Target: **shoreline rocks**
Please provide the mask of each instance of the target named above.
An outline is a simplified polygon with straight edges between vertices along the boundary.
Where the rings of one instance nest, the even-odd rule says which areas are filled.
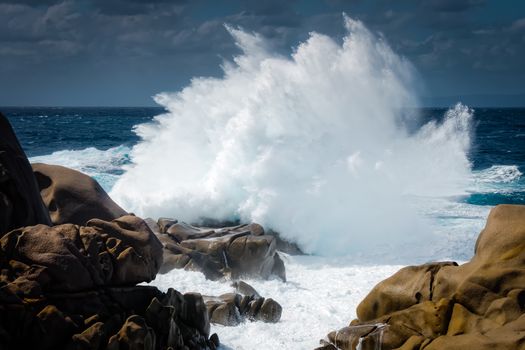
[[[94,218],[109,221],[116,219],[127,214],[124,210],[117,205],[94,179],[78,171],[61,166],[36,163],[31,165],[38,184],[43,201],[48,209],[53,225],[68,223],[80,225],[85,225],[89,220]]]
[[[51,225],[51,220],[49,214],[40,197],[39,190],[29,162],[6,117],[0,113],[0,237],[4,234],[16,228],[24,226],[40,224]]]
[[[248,284],[242,281],[237,281],[233,285],[239,293],[227,293],[217,297],[209,296],[204,296],[205,301],[209,317],[211,323],[219,324],[225,326],[236,326],[245,320],[256,321],[261,321],[269,323],[275,323],[279,321],[282,313],[282,309],[281,305],[271,298],[264,298],[260,296],[255,289]]]
[[[217,280],[223,278],[230,278],[234,280],[245,277],[254,277],[266,279],[275,276],[285,281],[286,277],[284,264],[276,249],[276,239],[272,236],[266,235],[263,228],[256,223],[219,228],[197,227],[172,219],[160,218],[156,224],[153,220],[147,220],[150,226],[164,246],[164,264],[159,273],[166,273],[175,268],[200,271],[210,280]]]
[[[424,350],[487,349],[516,349],[525,347],[525,206],[513,205],[498,205],[490,212],[487,222],[476,243],[475,254],[471,261],[459,266],[454,262],[431,263],[418,266],[405,267],[389,278],[379,283],[357,307],[357,319],[352,321],[349,326],[328,335],[328,341],[323,341],[321,349],[329,349],[334,346],[341,349],[356,349],[359,343],[361,349],[375,349],[376,345],[383,349]],[[382,324],[380,341],[370,335],[370,328]]]
[[[89,221],[86,226],[67,224],[52,227],[40,225],[17,229],[0,238],[0,349],[32,348],[47,349],[165,349],[169,348],[216,349],[217,345],[210,340],[208,314],[202,295],[195,293],[181,294],[171,288],[164,294],[154,287],[134,285],[154,279],[162,263],[162,245],[141,219],[133,216],[125,216],[111,222],[95,219]]]
[[[178,349],[217,349],[219,342],[217,335],[211,335],[208,314],[202,295],[195,293],[182,294],[171,288],[165,294],[154,287],[135,285],[154,279],[162,264],[163,246],[142,219],[126,213],[113,202],[94,180],[73,170],[56,166],[36,165],[34,173],[7,120],[0,114],[0,349],[57,349],[108,350],[143,349],[149,350]],[[41,194],[34,175],[39,179]],[[44,206],[41,193],[48,208]]]

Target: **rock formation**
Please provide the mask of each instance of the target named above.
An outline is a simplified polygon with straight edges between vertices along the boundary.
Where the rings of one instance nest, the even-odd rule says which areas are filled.
[[[209,323],[208,314],[202,295],[191,293],[183,295],[170,288],[166,294],[151,286],[135,286],[136,283],[152,281],[162,263],[162,245],[142,220],[133,216],[125,216],[111,222],[95,219],[88,222],[86,227],[67,224],[52,227],[40,225],[17,229],[5,235],[0,240],[0,349],[36,348],[41,349],[160,349],[174,348],[213,349],[218,345],[209,339]]]
[[[271,298],[263,298],[249,285],[242,281],[233,284],[241,294],[235,293],[227,293],[217,297],[204,296],[210,322],[227,326],[235,326],[247,319],[251,321],[260,321],[274,323],[279,322],[282,312],[282,306]]]
[[[32,172],[31,167],[7,119],[0,112],[0,237],[11,230],[23,226],[39,224],[52,224],[49,215],[40,197],[38,187]]]
[[[35,177],[36,177],[42,198],[49,211],[51,218],[53,224],[57,225],[66,223],[70,223],[80,225],[84,225],[91,219],[95,218],[110,221],[119,217],[128,214],[114,202],[94,179],[78,171],[57,165],[49,165],[40,163],[32,164]]]
[[[217,334],[209,336],[210,326],[207,309],[202,296],[195,293],[182,294],[172,289],[164,293],[153,287],[134,284],[153,280],[162,264],[163,246],[143,220],[131,215],[119,217],[125,212],[114,204],[96,182],[85,175],[63,167],[36,165],[35,170],[46,203],[56,226],[50,228],[52,222],[41,198],[35,176],[7,120],[0,114],[0,350],[29,349],[90,349],[94,350],[143,349],[151,350],[170,349],[216,349],[219,344]]]
[[[357,307],[357,319],[351,322],[350,326],[328,335],[328,342],[324,342],[322,348],[356,349],[359,343],[361,349],[375,349],[379,342],[381,349],[415,350],[419,349],[432,350],[445,349],[449,350],[472,349],[484,350],[495,349],[525,349],[525,206],[499,205],[492,210],[485,226],[476,243],[475,254],[471,261],[459,266],[451,262],[436,263],[406,267],[377,285]]]
[[[171,219],[162,218],[156,223],[151,220],[148,223],[164,246],[164,264],[160,272],[165,273],[174,268],[183,268],[203,272],[207,278],[214,280],[226,277],[236,279],[248,276],[267,279],[273,275],[285,280],[285,271],[284,264],[276,250],[276,238],[265,234],[263,228],[257,224],[242,225],[220,228],[197,227]]]

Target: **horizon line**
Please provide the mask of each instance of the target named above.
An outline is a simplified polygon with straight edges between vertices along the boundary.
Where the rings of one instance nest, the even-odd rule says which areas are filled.
[[[127,106],[117,105],[4,105],[0,105],[0,111],[5,108],[71,108],[130,108],[150,108],[163,109],[168,110],[163,106],[131,105]],[[466,105],[471,108],[502,108],[506,109],[521,108],[525,108],[525,104],[523,105],[480,105],[482,106],[471,105],[464,103]],[[451,108],[456,104],[454,103],[447,105],[444,104],[440,105],[427,105],[404,107],[409,109],[414,108]]]

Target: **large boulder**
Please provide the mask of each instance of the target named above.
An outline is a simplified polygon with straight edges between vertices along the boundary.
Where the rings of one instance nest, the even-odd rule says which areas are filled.
[[[525,349],[525,206],[509,205],[499,205],[491,211],[484,229],[480,234],[476,244],[475,255],[470,261],[462,265],[448,262],[406,267],[377,285],[357,307],[357,318],[349,326],[328,335],[329,344],[323,345],[328,349],[330,344],[342,349],[356,349],[358,342],[362,349],[372,349],[380,343],[381,349],[423,349],[427,350],[442,349]],[[381,336],[374,338],[369,330],[380,326]]]
[[[45,207],[40,196],[38,187],[30,165],[25,154],[16,137],[14,132],[5,116],[0,113],[0,236],[16,228],[24,226],[40,224],[50,225],[51,221],[48,212]]]
[[[275,276],[286,280],[284,264],[276,250],[276,240],[274,236],[266,235],[263,228],[256,223],[219,228],[198,227],[170,219],[159,219],[157,226],[150,222],[150,226],[157,232],[157,236],[164,245],[164,264],[160,272],[165,273],[174,268],[183,268],[203,272],[207,278],[214,280],[226,277],[234,279],[245,277],[256,277],[265,279]]]
[[[153,287],[134,284],[153,280],[162,264],[162,245],[143,220],[134,216],[120,216],[125,213],[113,203],[94,181],[84,175],[65,168],[40,165],[36,171],[48,205],[53,213],[53,226],[47,210],[43,203],[31,168],[6,119],[0,115],[0,349],[89,349],[93,350],[112,349],[216,349],[219,344],[217,334],[210,336],[208,314],[202,296],[194,293],[183,295],[171,288],[165,294]]]
[[[145,222],[135,216],[125,216],[111,222],[95,219],[88,222],[86,226],[67,224],[51,227],[43,225],[21,228],[8,233],[0,239],[0,349],[24,349],[28,348],[55,349],[216,349],[218,342],[216,336],[210,341],[208,313],[201,295],[194,293],[182,294],[172,289],[163,294],[155,287],[134,285],[138,283],[152,281],[162,263],[162,246]]]
[[[110,221],[127,214],[124,210],[113,201],[98,183],[96,180],[78,171],[61,166],[38,163],[32,164],[35,177],[36,177],[42,198],[49,212],[53,224],[57,225],[66,223],[70,223],[80,225],[84,225],[91,219],[97,218],[103,220]]]
[[[232,284],[240,294],[236,293],[227,293],[217,297],[213,296],[205,296],[204,299],[208,312],[210,322],[226,326],[235,326],[247,319],[251,321],[261,321],[269,323],[275,323],[280,320],[282,312],[282,306],[273,299],[261,297],[253,287],[242,281]]]
[[[16,264],[16,277],[7,287],[12,288],[18,286],[24,290],[55,291],[69,292],[85,290],[108,285],[130,285],[154,279],[162,263],[162,245],[141,218],[133,216],[125,216],[111,222],[95,219],[88,222],[87,226],[80,226],[65,224],[52,227],[41,225],[27,227],[14,230],[0,239],[0,262],[12,267]]]
[[[47,294],[43,299],[23,298],[21,302],[5,301],[5,294],[0,295],[0,348],[8,350],[23,349],[88,349],[93,350],[112,349],[216,349],[218,344],[217,336],[205,333],[202,328],[209,329],[208,313],[205,308],[202,296],[193,294],[190,298],[170,288],[165,294],[154,287],[146,286],[120,287],[110,287],[85,292]],[[194,319],[202,320],[202,327],[195,327]],[[192,310],[189,315],[183,310]]]

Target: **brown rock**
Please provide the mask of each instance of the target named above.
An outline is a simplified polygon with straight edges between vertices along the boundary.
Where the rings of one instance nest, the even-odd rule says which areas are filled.
[[[113,220],[127,214],[127,213],[114,202],[94,179],[78,171],[57,165],[49,165],[40,163],[32,164],[35,177],[36,177],[42,198],[49,211],[52,222],[56,225],[70,223],[80,225],[84,225],[91,219],[95,218],[108,221]]]
[[[109,222],[98,219],[93,219],[88,222],[86,229],[81,230],[84,241],[91,243],[94,239],[98,241],[93,235],[98,233],[104,242],[108,253],[110,254],[114,263],[113,283],[118,284],[126,284],[133,283],[148,282],[154,279],[162,264],[162,245],[143,220],[134,216],[128,215]]]
[[[198,293],[185,293],[184,296],[184,302],[181,317],[186,324],[195,328],[201,333],[207,337],[209,336],[210,328],[208,313],[202,296]]]
[[[225,302],[216,306],[213,310],[210,320],[211,323],[220,324],[226,326],[236,326],[242,322],[242,318],[239,311],[238,307],[233,303],[229,302]]]
[[[71,318],[65,315],[53,305],[48,305],[36,315],[39,325],[38,329],[41,333],[40,341],[39,341],[41,348],[50,349],[63,348],[67,339],[69,334],[73,333],[78,327],[71,319]]]
[[[39,194],[38,186],[30,165],[25,154],[16,137],[14,132],[5,116],[0,113],[0,237],[4,234],[14,229],[25,226],[40,224],[51,225],[51,220]]]
[[[0,231],[0,350],[29,349],[88,349],[92,350],[111,349],[216,349],[219,343],[217,335],[208,340],[209,326],[207,311],[201,297],[180,294],[171,288],[166,294],[151,286],[137,286],[133,284],[153,279],[162,263],[162,246],[145,222],[133,216],[125,216],[111,222],[98,219],[89,221],[86,226],[67,224],[52,227],[42,224],[34,226],[17,227],[40,222],[50,224],[49,217],[36,188],[36,183],[28,164],[7,122],[0,115],[0,230],[15,228],[5,235]],[[77,185],[70,182],[65,194],[60,192],[65,187],[54,183],[54,194],[67,206],[57,217],[70,215],[83,223],[91,216],[88,202],[74,206],[76,200],[91,199],[97,193],[82,193]],[[102,211],[107,213],[113,211],[106,205]],[[45,215],[39,218],[38,204]]]
[[[241,282],[252,289],[247,289],[252,295],[242,295],[234,293],[227,293],[217,297],[210,297],[208,296],[204,298],[211,323],[220,324],[226,326],[235,326],[247,319],[254,321],[261,321],[275,323],[279,321],[282,313],[282,306],[271,298],[266,299],[259,296],[252,287],[243,282]]]
[[[100,322],[97,322],[79,334],[75,334],[71,337],[71,341],[67,349],[70,350],[84,350],[99,349],[105,343],[103,339],[107,336],[104,329],[104,323]]]
[[[232,285],[236,290],[239,293],[246,296],[256,297],[260,297],[259,293],[252,286],[247,283],[243,281],[235,281]]]
[[[43,225],[32,226],[12,231],[0,239],[0,251],[6,263],[12,264],[16,277],[8,287],[27,295],[39,294],[42,290],[79,291],[103,285],[129,285],[153,280],[162,263],[162,245],[141,219],[133,216],[126,216],[111,222],[106,222],[98,219],[90,221],[87,227],[80,227],[71,224],[67,224],[51,227]]]
[[[107,350],[155,350],[155,340],[156,342],[155,334],[151,328],[147,324],[143,318],[138,315],[131,315],[126,321],[119,332],[115,335],[111,337],[107,346]]]
[[[217,228],[197,227],[170,219],[159,219],[160,232],[164,229],[166,233],[157,235],[164,245],[164,265],[161,269],[161,273],[165,273],[174,268],[183,268],[203,272],[208,279],[216,280],[225,277],[236,279],[243,277],[257,277],[265,279],[275,276],[286,280],[284,264],[276,251],[276,242],[273,236],[265,235],[261,226],[257,224],[241,225],[231,227]]]
[[[468,262],[460,266],[449,262],[428,264],[403,268],[391,277],[378,284],[360,304],[357,309],[358,319],[353,321],[352,325],[338,332],[354,332],[356,327],[386,323],[381,339],[381,348],[410,350],[423,349],[427,350],[442,349],[525,349],[525,206],[501,205],[494,208],[488,217],[486,226],[478,238],[474,257]],[[358,344],[354,341],[339,344],[332,333],[331,342],[342,349],[355,349]],[[362,349],[374,343],[367,334],[359,334]]]
[[[279,321],[281,317],[282,312],[282,308],[280,304],[270,298],[264,299],[264,301],[259,310],[258,314],[256,318],[259,320],[270,323],[275,323]]]
[[[436,273],[443,267],[448,266],[458,266],[453,262],[442,262],[440,263],[431,263],[418,266],[410,266],[403,268],[390,277],[376,285],[372,290],[357,307],[357,315],[359,320],[364,322],[373,320],[385,315],[396,311],[405,309],[420,302],[427,300],[431,300],[432,286]]]

